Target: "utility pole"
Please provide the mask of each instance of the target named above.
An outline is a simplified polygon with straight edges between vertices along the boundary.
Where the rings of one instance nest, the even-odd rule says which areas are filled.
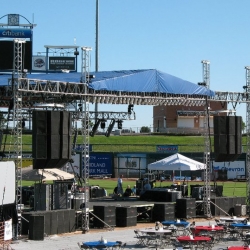
[[[98,55],[99,57],[98,52],[98,47],[99,47],[98,43],[99,37],[98,39],[99,33],[99,0],[96,0],[96,42],[95,46],[96,44],[95,51],[95,71],[98,72]],[[98,108],[98,104],[96,101],[95,106],[95,122],[97,122]]]

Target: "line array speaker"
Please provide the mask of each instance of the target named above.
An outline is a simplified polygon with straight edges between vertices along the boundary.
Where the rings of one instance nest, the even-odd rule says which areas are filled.
[[[214,145],[215,161],[218,162],[230,161],[234,161],[239,157],[242,152],[241,150],[242,146],[242,120],[241,116],[214,116]]]
[[[65,111],[40,111],[34,110],[32,118],[33,128],[32,132],[33,162],[33,169],[56,168],[60,168],[70,160],[71,156],[71,116],[69,112]]]

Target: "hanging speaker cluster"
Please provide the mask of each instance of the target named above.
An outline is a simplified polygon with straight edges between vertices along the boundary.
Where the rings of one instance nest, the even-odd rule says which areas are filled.
[[[33,126],[32,135],[32,143],[33,165],[33,169],[59,168],[65,165],[71,158],[71,116],[70,112],[66,111],[41,111],[33,110],[32,122]]]
[[[240,116],[214,116],[214,147],[215,161],[217,162],[234,161],[241,155],[242,151],[242,117]]]

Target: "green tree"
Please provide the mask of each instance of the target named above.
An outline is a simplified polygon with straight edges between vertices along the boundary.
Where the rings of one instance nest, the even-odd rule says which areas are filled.
[[[140,133],[150,133],[151,131],[151,129],[149,127],[145,126],[143,126],[142,128],[141,126]]]
[[[244,134],[246,127],[246,125],[244,121],[242,119],[242,131]]]
[[[2,112],[0,112],[0,129],[3,129],[5,124],[6,124],[7,121],[4,116]]]

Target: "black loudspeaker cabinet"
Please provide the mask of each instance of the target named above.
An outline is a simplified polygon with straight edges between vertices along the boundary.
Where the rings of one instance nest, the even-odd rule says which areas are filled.
[[[152,190],[147,190],[140,196],[140,200],[153,201],[167,202],[171,202],[172,197],[170,192],[165,188],[156,188]]]
[[[25,212],[22,214],[21,221],[22,222],[21,233],[23,235],[28,235],[29,231],[29,226],[30,216],[36,212]]]
[[[35,211],[42,210],[46,211],[51,210],[52,204],[52,200],[51,198],[53,194],[53,189],[51,184],[37,183],[35,183],[34,186],[34,209]]]
[[[194,208],[195,209],[189,208],[184,209],[186,210],[176,210],[176,217],[179,218],[187,218],[187,219],[196,217],[196,209]]]
[[[137,217],[135,216],[133,217],[116,217],[116,226],[119,227],[125,227],[136,226],[137,224]]]
[[[70,113],[67,111],[40,111],[34,110],[32,119],[33,127],[32,133],[33,161],[33,169],[54,168],[59,168],[66,164],[71,158],[71,124],[72,122]]]
[[[117,227],[121,227],[136,226],[137,224],[137,208],[135,207],[116,207],[116,225]]]
[[[33,213],[30,217],[29,224],[29,239],[32,240],[44,240],[44,216],[40,215],[33,215]]]
[[[116,217],[137,217],[137,208],[135,207],[116,207]]]
[[[116,207],[114,206],[93,206],[93,213],[99,218],[94,217],[93,223],[94,227],[97,227],[102,228],[106,226],[105,224],[106,223],[107,224],[110,226],[115,226],[116,224]],[[101,220],[97,219],[100,218]],[[106,222],[104,223],[102,221]]]
[[[103,218],[111,216],[115,216],[116,212],[116,207],[114,206],[95,206],[97,205],[93,206],[93,211],[95,215],[102,219]]]
[[[176,202],[176,217],[179,218],[191,218],[196,217],[196,203],[194,198],[183,198],[181,199],[177,199]]]
[[[154,204],[154,206],[152,212],[152,220],[153,222],[158,221],[170,220],[174,220],[175,218],[175,204],[173,203],[167,203],[163,204]]]
[[[51,216],[50,229],[51,235],[57,234],[58,233],[57,228],[58,230],[58,217],[57,210],[53,210],[55,211],[51,211]]]
[[[48,159],[47,150],[47,111],[42,111],[36,112],[38,111],[33,111],[32,118],[32,124],[33,128],[32,129],[32,144],[33,164],[33,168],[36,169],[42,168],[46,165],[47,157]]]
[[[242,152],[242,118],[239,116],[214,116],[214,147],[215,161],[218,162],[230,161],[234,161],[239,157]]]

